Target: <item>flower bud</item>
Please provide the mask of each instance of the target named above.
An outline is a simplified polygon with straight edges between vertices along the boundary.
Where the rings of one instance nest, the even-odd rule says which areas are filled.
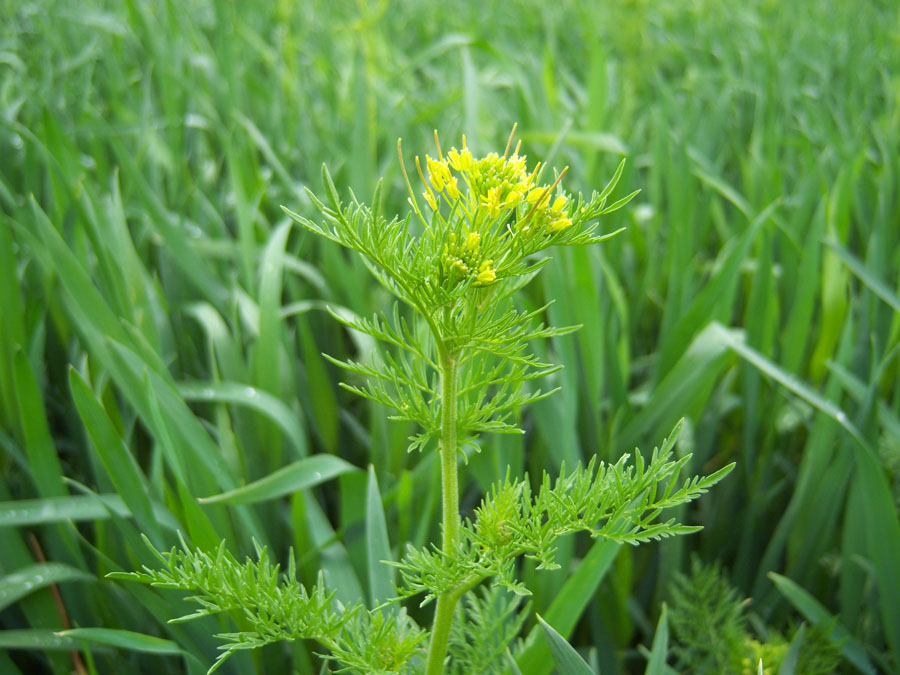
[[[457,200],[459,198],[460,194],[458,187],[458,182],[456,177],[451,176],[446,186],[448,196],[453,200]]]

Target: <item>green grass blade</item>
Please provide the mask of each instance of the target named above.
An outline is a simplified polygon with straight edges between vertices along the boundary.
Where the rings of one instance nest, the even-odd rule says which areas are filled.
[[[359,470],[354,466],[336,456],[320,454],[305,458],[284,467],[263,478],[236,489],[212,496],[198,499],[201,504],[250,504],[276,499],[295,492],[313,487],[345,473]]]
[[[590,667],[572,646],[551,626],[537,614],[537,620],[542,630],[552,657],[560,673],[565,673],[569,675],[594,675],[594,671]]]
[[[712,321],[729,316],[741,264],[749,254],[750,248],[760,230],[767,221],[777,205],[773,203],[756,218],[739,239],[733,242],[730,248],[723,251],[721,264],[717,265],[717,270],[714,277],[695,299],[673,326],[670,334],[665,335],[660,350],[655,376],[657,381],[667,374],[698,331],[704,328]]]
[[[896,312],[900,312],[900,297],[881,280],[873,275],[860,260],[837,242],[832,239],[826,239],[824,243],[831,248],[855,275],[882,300]]]
[[[16,261],[14,254],[12,236],[12,227],[8,225],[4,217],[0,214],[0,305],[3,309],[3,330],[0,330],[0,421],[6,429],[19,430],[19,418],[15,394],[13,357],[17,346],[26,345],[23,305],[20,284],[16,271]]]
[[[717,323],[713,327],[716,338],[741,357],[756,367],[764,374],[771,378],[839,424],[871,454],[872,450],[865,441],[860,431],[849,418],[846,413],[798,378],[785,370],[759,352],[746,345],[732,333]]]
[[[302,496],[306,503],[306,517],[312,546],[320,551],[321,570],[329,587],[335,590],[337,599],[349,606],[364,597],[363,589],[348,556],[346,548],[341,544],[325,514],[317,501],[305,492]]]
[[[38,237],[20,227],[19,232],[32,249],[47,272],[52,272],[65,282],[62,287],[65,293],[70,297],[81,312],[80,320],[90,324],[91,328],[111,338],[128,343],[128,338],[118,318],[110,308],[103,296],[94,285],[82,264],[66,244],[36,201],[32,197],[31,206],[33,221]]]
[[[635,447],[644,439],[664,436],[681,417],[697,418],[701,414],[715,385],[729,361],[727,350],[718,337],[719,330],[712,324],[697,335],[686,351],[663,379],[654,389],[641,409],[618,433],[611,446],[618,451]]]
[[[301,317],[296,321],[301,345],[308,392],[315,392],[309,399],[308,404],[312,414],[311,417],[320,438],[326,450],[330,452],[337,452],[339,429],[339,412],[332,375],[326,367],[325,361],[317,348],[313,334],[305,318]]]
[[[110,518],[110,511],[122,517],[131,516],[131,510],[119,494],[102,494],[95,496],[72,496],[42,499],[8,501],[0,502],[0,527],[28,527],[69,521],[76,522],[103,520]],[[152,503],[154,517],[158,523],[170,530],[174,531],[178,529],[179,525],[170,512],[163,506],[157,503]]]
[[[0,578],[0,610],[5,609],[26,595],[37,590],[51,585],[64,583],[72,581],[95,581],[93,576],[73,567],[60,563],[51,562],[31,565]]]
[[[815,625],[825,622],[835,622],[830,638],[840,648],[843,655],[864,675],[875,675],[876,671],[861,644],[810,594],[791,580],[771,571],[768,575],[777,588],[806,619]]]
[[[26,452],[32,477],[40,495],[44,497],[56,497],[65,495],[62,469],[47,421],[45,410],[37,380],[25,355],[21,350],[17,350],[13,358],[15,390],[21,417],[20,421],[24,434]]]
[[[95,398],[89,386],[74,368],[69,369],[69,384],[74,402],[94,448],[107,471],[117,491],[133,514],[139,527],[148,535],[154,544],[161,545],[162,540],[147,491],[146,481],[139,467],[113,425],[99,401]]]
[[[864,499],[865,520],[869,554],[875,569],[875,575],[879,593],[880,612],[884,633],[894,656],[900,655],[900,573],[900,521],[893,495],[885,477],[882,465],[869,453],[859,452],[857,456],[858,477]]]
[[[126,630],[97,627],[98,628],[78,628],[57,632],[58,636],[131,651],[155,654],[170,655],[177,655],[185,653],[174,641]]]
[[[210,266],[207,259],[198,255],[177,219],[164,205],[147,181],[131,154],[119,144],[114,142],[113,147],[121,167],[124,179],[138,190],[144,208],[155,231],[164,242],[166,250],[173,258],[184,275],[205,298],[217,306],[223,305],[228,294]]]
[[[393,562],[383,506],[374,467],[370,464],[368,472],[368,479],[366,497],[366,516],[365,520],[368,576],[371,605],[374,607],[395,595],[393,579],[394,568],[384,562]]]
[[[283,371],[282,360],[283,358],[281,304],[284,252],[288,236],[291,231],[292,221],[288,220],[280,226],[271,236],[261,258],[258,304],[259,310],[258,338],[255,354],[255,381],[260,388],[276,396],[281,394]],[[268,469],[273,469],[280,465],[281,459],[280,440],[268,423],[261,424],[260,435],[267,455]]]
[[[797,631],[788,648],[780,667],[778,675],[796,675],[796,672],[802,647],[805,639],[807,627],[804,623]]]
[[[38,629],[23,629],[19,630],[0,630],[0,649],[11,650],[69,651],[77,651],[81,645],[73,638],[60,636],[54,630]]]
[[[568,578],[555,599],[544,614],[547,622],[553,625],[564,638],[571,635],[578,621],[610,567],[622,545],[612,542],[599,540],[594,543],[573,574]],[[548,675],[552,669],[552,659],[547,647],[544,643],[535,640],[531,645],[516,658],[518,665],[531,675]],[[532,630],[532,639],[537,627]]]
[[[300,414],[291,410],[278,398],[260,389],[233,382],[179,382],[176,387],[178,392],[185,400],[226,403],[231,403],[251,408],[268,417],[280,427],[300,458],[309,455],[306,432]]]
[[[667,675],[666,659],[668,654],[669,633],[666,604],[663,604],[662,608],[656,629],[645,675]]]

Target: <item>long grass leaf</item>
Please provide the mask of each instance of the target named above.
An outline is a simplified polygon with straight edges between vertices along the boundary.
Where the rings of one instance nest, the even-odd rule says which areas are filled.
[[[42,499],[6,501],[0,503],[0,527],[26,527],[70,521],[75,522],[82,522],[109,519],[110,511],[126,518],[133,513],[119,494],[101,494],[95,497],[81,495]],[[165,507],[157,503],[152,503],[153,513],[158,523],[172,531],[178,529],[178,523]]]
[[[278,398],[260,389],[233,382],[181,382],[177,383],[177,391],[187,401],[197,401],[230,403],[252,408],[277,423],[293,447],[298,456],[302,458],[308,455],[307,435],[299,412],[293,412]]]
[[[85,642],[138,652],[156,654],[182,654],[183,650],[174,641],[126,630],[97,627],[93,628],[78,628],[61,631],[55,634],[64,638],[71,638]]]
[[[555,599],[543,615],[548,623],[565,638],[571,634],[581,616],[619,551],[621,545],[613,542],[597,540],[578,566],[575,572],[568,578]],[[533,675],[546,675],[551,672],[553,662],[549,651],[545,644],[535,641],[517,657],[516,661],[523,670]],[[535,626],[529,639],[533,639],[533,634],[538,630]]]
[[[207,504],[219,503],[224,504],[248,504],[276,499],[288,494],[313,487],[347,472],[358,471],[356,467],[335,456],[319,454],[305,458],[284,467],[265,477],[241,487],[216,495],[198,499],[199,502]]]
[[[654,636],[648,664],[644,675],[667,675],[667,671],[666,660],[668,653],[669,631],[666,605],[664,603],[662,608]]]
[[[393,562],[383,506],[374,467],[369,465],[366,498],[366,514],[365,525],[366,533],[367,565],[371,606],[376,606],[395,595],[393,567],[384,563]]]
[[[139,526],[155,544],[162,545],[162,540],[147,491],[146,481],[139,467],[127,448],[101,405],[96,399],[88,385],[74,368],[69,369],[69,384],[74,402],[94,448],[107,471],[116,489],[133,514]]]
[[[31,565],[0,578],[0,610],[5,609],[26,595],[39,589],[52,585],[66,583],[72,581],[95,581],[94,577],[76,568],[60,563],[51,562]]]
[[[545,636],[548,648],[559,671],[568,675],[594,675],[594,671],[590,667],[571,645],[550,625],[538,614],[537,620]]]

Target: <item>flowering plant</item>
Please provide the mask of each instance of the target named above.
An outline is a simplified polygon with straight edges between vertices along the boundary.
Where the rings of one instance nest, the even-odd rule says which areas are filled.
[[[346,670],[365,673],[410,672],[494,672],[506,669],[507,648],[526,617],[516,611],[517,601],[497,599],[511,590],[513,598],[529,594],[516,577],[516,560],[523,556],[536,560],[539,568],[553,569],[557,538],[583,530],[593,537],[634,544],[700,529],[657,519],[662,510],[697,498],[734,468],[732,464],[705,478],[678,479],[690,457],[672,458],[677,429],[647,463],[639,453],[610,465],[593,460],[552,480],[546,473],[535,488],[527,477],[508,477],[489,492],[468,519],[460,518],[458,468],[482,433],[521,433],[510,413],[554,392],[531,388],[533,381],[558,369],[529,352],[528,342],[568,332],[574,327],[552,328],[538,322],[544,308],[528,311],[518,308],[514,296],[550,259],[539,254],[550,246],[594,244],[616,234],[596,235],[597,219],[625,205],[636,192],[608,205],[607,201],[622,173],[623,161],[604,190],[586,199],[567,194],[561,186],[566,170],[545,181],[540,163],[529,172],[519,144],[513,149],[514,128],[504,153],[475,158],[465,143],[444,153],[435,132],[436,157],[415,162],[427,211],[421,208],[397,145],[412,212],[389,220],[380,213],[381,182],[370,207],[355,200],[343,205],[326,167],[322,173],[327,203],[309,194],[325,221],[320,223],[286,209],[289,216],[311,232],[359,253],[374,276],[407,308],[363,319],[334,314],[337,320],[380,341],[385,347],[367,362],[331,360],[364,381],[344,387],[393,409],[393,418],[414,421],[418,428],[408,449],[424,450],[437,443],[442,477],[442,542],[423,549],[410,548],[398,564],[401,580],[395,600],[382,607],[339,606],[322,581],[309,590],[296,581],[292,560],[285,580],[261,550],[258,562],[238,563],[222,546],[216,555],[187,549],[160,555],[165,568],[129,576],[169,588],[191,589],[203,609],[194,616],[233,611],[241,615],[243,631],[223,635],[223,653],[215,668],[236,651],[287,639],[315,639]],[[422,629],[395,603],[420,594],[423,605],[436,600],[431,631]],[[482,646],[478,623],[500,602],[504,620],[492,622],[492,649]],[[453,618],[463,597],[468,603],[465,626]]]

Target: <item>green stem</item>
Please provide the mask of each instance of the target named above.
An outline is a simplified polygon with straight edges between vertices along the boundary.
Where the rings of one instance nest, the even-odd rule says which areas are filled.
[[[452,551],[457,547],[459,540],[460,519],[459,514],[459,493],[457,471],[457,373],[458,362],[455,354],[444,354],[441,358],[441,402],[442,406],[440,455],[441,453],[443,530],[442,546],[444,551]],[[449,591],[438,596],[427,661],[426,675],[441,675],[445,658],[454,611],[461,594],[455,591]]]

